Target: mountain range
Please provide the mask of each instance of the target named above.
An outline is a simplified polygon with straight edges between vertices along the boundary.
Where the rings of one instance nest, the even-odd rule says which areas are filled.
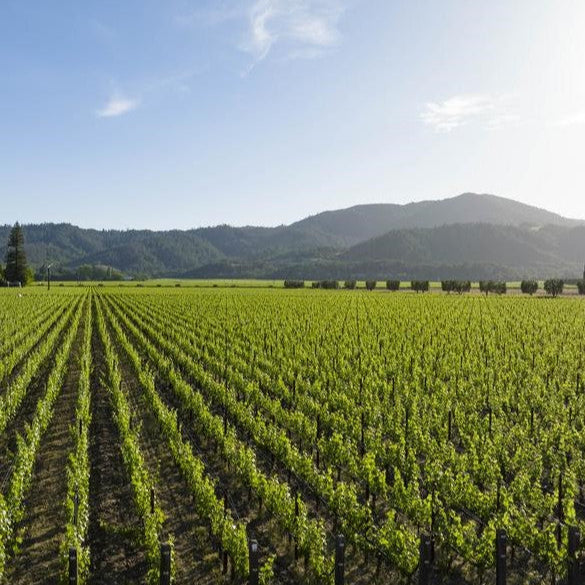
[[[82,265],[108,266],[134,277],[249,278],[300,278],[304,279],[389,278],[500,278],[511,279],[558,276],[576,278],[582,275],[585,258],[585,221],[572,219],[509,199],[492,195],[466,193],[452,198],[405,204],[370,204],[319,213],[291,224],[274,227],[235,227],[224,225],[182,231],[118,230],[85,229],[67,224],[40,224],[23,226],[29,263],[39,271],[48,263],[52,263],[54,276],[72,276]],[[0,226],[0,242],[7,242],[10,226]]]

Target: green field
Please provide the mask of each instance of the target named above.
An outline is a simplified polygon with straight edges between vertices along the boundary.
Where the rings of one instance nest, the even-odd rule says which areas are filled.
[[[420,538],[432,537],[436,583],[494,583],[496,529],[507,531],[509,583],[559,582],[567,573],[569,527],[585,528],[585,377],[583,369],[585,302],[580,298],[531,298],[519,296],[363,294],[247,287],[174,287],[98,286],[0,289],[0,573],[7,582],[26,583],[47,574],[63,579],[68,571],[69,549],[77,550],[82,584],[107,574],[110,582],[159,583],[161,543],[172,543],[174,583],[247,582],[250,567],[249,542],[256,539],[264,583],[333,583],[334,548],[338,534],[347,542],[345,583],[410,583],[418,577]]]

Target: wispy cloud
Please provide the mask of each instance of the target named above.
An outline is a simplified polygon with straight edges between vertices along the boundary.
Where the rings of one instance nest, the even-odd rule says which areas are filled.
[[[140,103],[138,99],[129,98],[119,94],[112,95],[107,103],[101,108],[96,111],[96,116],[102,118],[115,117],[123,115],[137,108]]]
[[[251,54],[257,62],[263,60],[277,44],[288,45],[288,56],[314,58],[339,43],[341,35],[337,25],[344,11],[344,6],[342,0],[255,0],[248,13],[248,31],[242,48]]]
[[[510,101],[508,96],[496,96],[476,94],[454,96],[441,102],[428,102],[419,118],[426,124],[433,128],[437,132],[450,132],[455,129],[476,122],[486,128],[496,128],[517,121],[517,116],[510,111]]]
[[[339,22],[351,0],[216,0],[212,7],[198,8],[175,16],[175,23],[182,28],[204,28],[234,23],[242,27],[241,35],[236,47],[252,56],[253,62],[246,71],[247,73],[278,47],[280,57],[287,59],[311,59],[320,57],[340,43],[341,37]]]
[[[575,112],[567,116],[557,119],[553,121],[552,125],[556,127],[567,127],[585,125],[585,110],[581,111]]]

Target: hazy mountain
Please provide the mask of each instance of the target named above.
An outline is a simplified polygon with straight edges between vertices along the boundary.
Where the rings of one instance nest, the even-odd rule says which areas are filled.
[[[536,229],[532,228],[486,224],[456,224],[430,228],[417,228],[409,230],[392,230],[386,234],[361,243],[340,254],[340,258],[351,262],[386,261],[398,261],[408,265],[425,264],[429,265],[489,264],[501,266],[516,270],[561,275],[578,271],[585,259],[585,227],[562,228],[551,226]]]
[[[585,222],[565,218],[556,214],[507,199],[490,195],[463,194],[454,198],[401,205],[387,204],[362,205],[335,211],[327,211],[291,224],[272,228],[219,226],[182,231],[116,230],[83,229],[67,224],[45,224],[24,226],[27,253],[30,263],[37,268],[48,262],[54,263],[56,271],[73,271],[82,264],[111,266],[131,275],[170,276],[254,276],[318,278],[319,273],[344,274],[340,278],[362,275],[380,277],[392,270],[404,273],[434,272],[440,268],[459,266],[457,270],[481,272],[489,266],[492,272],[512,271],[516,274],[548,274],[555,271],[570,274],[582,264],[585,253]],[[8,241],[9,225],[0,228],[0,242]]]
[[[390,204],[376,204],[360,205],[345,209],[323,212],[286,226],[271,228],[218,226],[196,230],[197,235],[206,240],[228,257],[258,258],[295,250],[307,250],[327,247],[344,248],[383,234],[393,229],[426,228],[459,223],[487,223],[499,225],[534,226],[554,225],[567,227],[577,225],[583,222],[566,218],[554,213],[501,197],[468,193],[453,198],[435,201],[425,201],[402,205]]]
[[[448,224],[467,223],[487,223],[501,225],[520,225],[541,226],[548,225],[573,226],[584,222],[566,218],[557,214],[509,199],[492,195],[467,193],[456,197],[440,200],[416,202],[403,205],[387,204],[360,205],[345,209],[333,211],[326,211],[292,224],[291,228],[303,229],[339,238],[339,245],[351,245],[385,233],[394,229],[417,228],[430,228]]]

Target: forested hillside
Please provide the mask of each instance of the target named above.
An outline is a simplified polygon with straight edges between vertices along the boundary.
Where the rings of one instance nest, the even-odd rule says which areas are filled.
[[[235,227],[224,225],[182,231],[116,230],[83,229],[67,224],[24,225],[27,255],[31,264],[40,274],[47,263],[51,263],[56,277],[79,274],[79,267],[98,266],[110,267],[128,276],[303,278],[427,277],[432,278],[517,278],[555,275],[569,277],[581,274],[585,251],[585,223],[493,195],[466,194],[449,199],[400,205],[388,204],[363,205],[341,210],[324,212],[292,224],[275,227]],[[7,241],[10,225],[0,228],[0,241]]]

